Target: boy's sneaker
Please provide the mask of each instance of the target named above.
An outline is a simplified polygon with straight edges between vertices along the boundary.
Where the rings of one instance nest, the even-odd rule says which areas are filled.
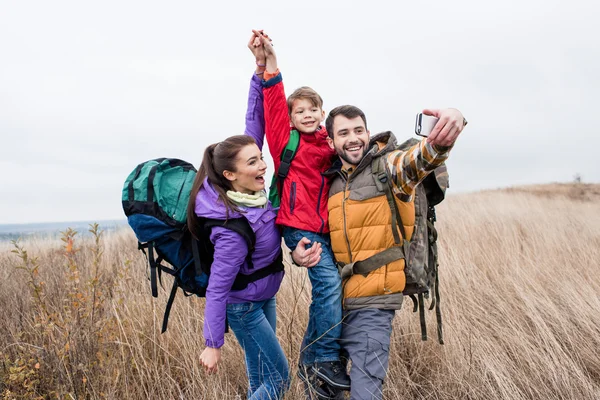
[[[304,385],[306,398],[310,400],[328,400],[335,399],[336,392],[326,384],[323,380],[319,379],[314,372],[313,367],[305,365],[298,365],[298,376],[302,381]]]
[[[317,363],[312,367],[315,375],[334,388],[341,390],[350,390],[351,384],[350,379],[343,365],[340,361],[334,361],[330,362],[323,362]]]

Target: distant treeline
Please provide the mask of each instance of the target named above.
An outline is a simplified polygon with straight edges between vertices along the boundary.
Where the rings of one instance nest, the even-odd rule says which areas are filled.
[[[0,225],[0,242],[5,242],[13,240],[31,238],[55,238],[61,236],[61,233],[70,228],[78,232],[79,237],[91,235],[89,234],[90,225],[97,222],[101,230],[108,232],[119,229],[127,224],[126,220],[110,220],[106,221],[88,221],[66,222],[47,223],[25,224],[20,224]]]

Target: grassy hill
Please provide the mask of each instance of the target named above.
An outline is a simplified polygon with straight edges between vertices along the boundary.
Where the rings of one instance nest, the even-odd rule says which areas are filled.
[[[438,209],[438,228],[440,235],[440,273],[445,345],[437,345],[435,315],[428,311],[429,341],[420,341],[419,319],[408,300],[394,322],[389,375],[384,390],[384,399],[600,399],[600,185],[578,184],[555,184],[497,190],[450,196]],[[207,377],[200,367],[199,356],[202,350],[203,299],[177,297],[172,313],[168,332],[160,335],[160,325],[170,286],[168,277],[158,299],[151,299],[144,258],[138,250],[133,234],[126,230],[83,238],[69,233],[63,241],[33,240],[0,250],[0,398],[221,399],[245,398],[246,383],[242,353],[232,334],[227,334],[220,374]],[[286,277],[278,296],[278,334],[293,369],[296,364],[298,349],[306,322],[310,287],[305,271],[288,265]],[[302,399],[299,381],[295,376],[287,399]]]

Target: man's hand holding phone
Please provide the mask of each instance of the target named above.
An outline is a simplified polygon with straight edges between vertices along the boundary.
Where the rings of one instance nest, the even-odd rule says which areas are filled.
[[[453,145],[457,138],[464,128],[466,121],[460,111],[451,108],[442,110],[436,109],[425,109],[422,113],[417,116],[417,126],[419,123],[419,115],[421,115],[421,125],[420,129],[421,133],[416,133],[422,136],[426,136],[429,143],[436,145],[448,147]],[[434,125],[428,135],[422,134],[427,132],[433,121]],[[438,118],[435,122],[431,117]],[[418,127],[416,126],[416,132]]]

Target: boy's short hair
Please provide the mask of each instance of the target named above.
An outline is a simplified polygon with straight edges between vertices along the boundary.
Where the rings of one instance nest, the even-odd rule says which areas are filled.
[[[341,115],[349,119],[353,119],[357,117],[361,117],[365,125],[365,129],[367,129],[367,123],[365,115],[363,111],[357,107],[350,105],[342,105],[344,106],[339,106],[331,110],[326,120],[326,129],[330,138],[334,138],[333,126],[334,120],[336,116]]]
[[[312,105],[321,109],[322,109],[323,105],[323,101],[320,95],[313,89],[306,86],[304,86],[297,89],[287,98],[288,111],[290,115],[292,113],[293,101],[301,99],[306,99],[311,102]]]

